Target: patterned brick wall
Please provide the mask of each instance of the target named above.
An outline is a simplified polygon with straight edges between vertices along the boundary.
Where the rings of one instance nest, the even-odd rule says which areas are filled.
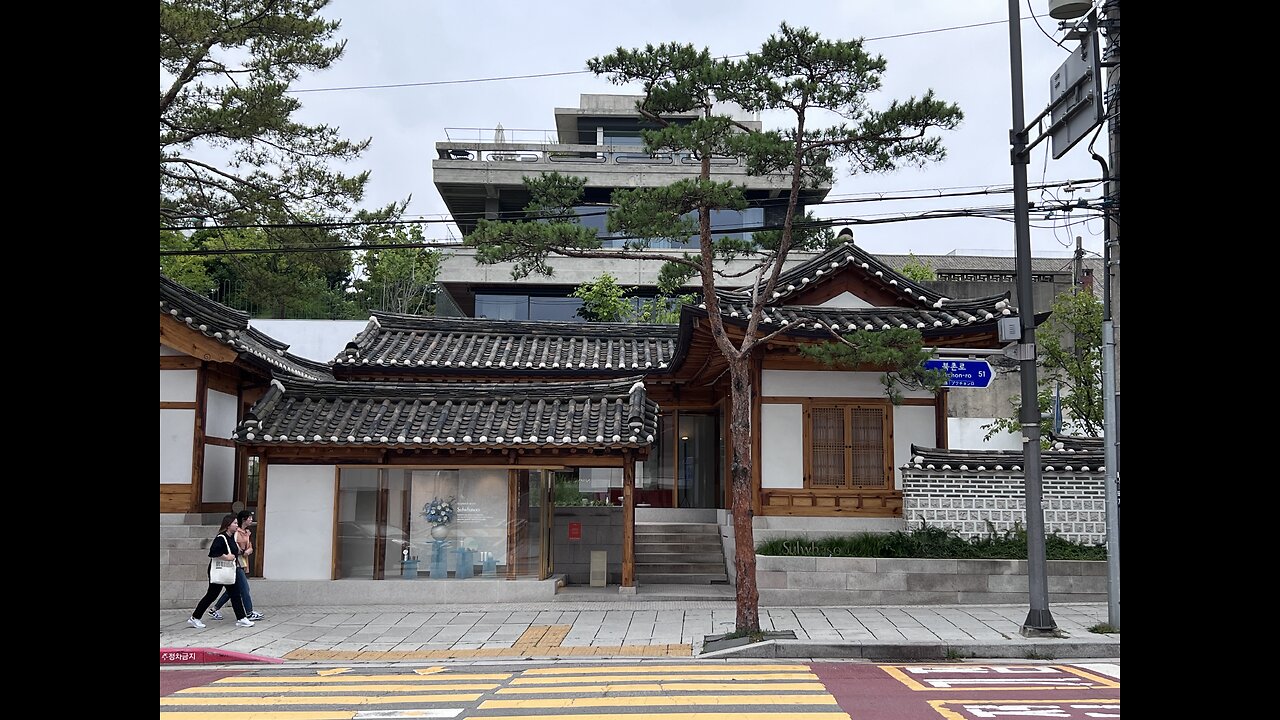
[[[1020,472],[1011,474],[947,470],[923,470],[908,466],[903,469],[904,517],[910,527],[919,527],[922,523],[954,530],[967,539],[989,535],[988,521],[1000,532],[1026,526],[1023,478]],[[1105,482],[1103,473],[1046,471],[1042,475],[1042,494],[1046,532],[1077,542],[1100,544],[1106,540]]]

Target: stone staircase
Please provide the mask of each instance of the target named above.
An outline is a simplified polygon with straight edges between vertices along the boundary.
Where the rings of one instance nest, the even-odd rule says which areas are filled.
[[[160,609],[194,608],[208,588],[207,568],[209,544],[217,532],[223,513],[160,513]]]
[[[641,585],[672,584],[704,585],[728,583],[719,529],[717,523],[677,522],[637,522],[635,539],[636,553],[636,580]]]

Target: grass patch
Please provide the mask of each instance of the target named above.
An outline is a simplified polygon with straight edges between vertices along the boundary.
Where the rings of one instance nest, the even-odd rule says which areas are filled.
[[[1091,626],[1088,630],[1091,632],[1101,634],[1119,634],[1120,629],[1103,622]]]
[[[967,656],[954,647],[947,647],[944,654],[944,659],[948,661],[957,662],[966,658]]]
[[[951,530],[927,525],[914,530],[885,533],[864,533],[848,536],[813,539],[778,539],[760,543],[756,550],[759,555],[788,556],[903,558],[962,559],[1027,559],[1027,532],[1020,527],[1006,531],[997,531],[989,523],[987,536],[966,539]],[[1106,547],[1078,543],[1052,535],[1045,538],[1046,556],[1048,560],[1106,560]]]

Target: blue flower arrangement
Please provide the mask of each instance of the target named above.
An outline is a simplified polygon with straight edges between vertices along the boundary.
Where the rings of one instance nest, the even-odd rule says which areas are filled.
[[[424,506],[422,515],[425,519],[434,525],[439,526],[450,524],[455,517],[454,497],[443,499],[436,497]]]

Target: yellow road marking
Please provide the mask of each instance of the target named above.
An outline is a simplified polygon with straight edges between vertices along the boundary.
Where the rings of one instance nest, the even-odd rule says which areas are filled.
[[[422,702],[426,703],[453,702],[469,702],[480,698],[481,694],[446,694],[444,695],[403,695],[374,697],[356,696],[255,697],[242,696],[189,697],[177,697],[171,696],[160,699],[160,705],[185,706],[220,705],[358,705]]]
[[[757,697],[738,695],[720,695],[716,696],[626,697],[588,698],[549,698],[506,700],[487,700],[482,702],[477,709],[539,709],[589,707],[670,706],[729,705],[837,705],[836,700],[830,695],[774,695]]]
[[[775,683],[752,685],[725,683],[690,683],[672,681],[653,683],[599,684],[593,685],[517,687],[510,687],[497,690],[495,694],[575,693],[689,690],[726,692],[759,690],[764,691],[822,691],[826,688],[821,682],[803,683]]]
[[[979,703],[983,705],[992,705],[1015,704],[1019,705],[1042,704],[1068,705],[1089,704],[1120,704],[1120,700],[1115,698],[1103,699],[1037,700],[990,700],[984,699],[952,700],[929,700],[929,704],[946,720],[967,720],[967,716],[944,706],[950,704],[958,705]]]
[[[351,668],[333,668],[329,669],[318,670],[316,675],[323,676],[328,676],[342,674],[350,672]]]
[[[356,716],[355,712],[338,710],[315,710],[247,712],[230,712],[223,710],[216,710],[208,712],[161,712],[159,720],[226,720],[230,719],[239,720],[350,720]]]
[[[1069,666],[1054,666],[1066,672],[1074,674],[1099,684],[1103,687],[1112,688],[1120,688],[1120,682],[1100,675],[1092,674],[1081,669]]]
[[[653,681],[653,677],[636,677],[629,675],[596,675],[584,674],[579,676],[539,677],[523,677],[512,680],[510,684],[514,686],[525,685],[545,685],[571,683]],[[681,674],[673,679],[684,681],[699,680],[737,681],[778,680],[817,680],[817,676],[812,673],[803,673],[729,674]]]
[[[415,673],[421,675],[427,675],[436,674],[442,672],[446,669],[444,666],[436,666],[428,668],[422,668],[414,670]]]
[[[469,684],[427,685],[420,683],[387,683],[385,684],[359,684],[312,686],[285,686],[265,684],[260,685],[214,686],[192,687],[177,691],[175,695],[186,694],[247,693],[251,692],[262,693],[369,692],[379,691],[392,692],[452,691],[471,690],[488,690],[498,688],[498,684]]]
[[[843,712],[814,712],[806,713],[784,712],[695,712],[691,713],[647,713],[642,716],[645,720],[850,720],[850,716]],[[536,720],[618,720],[620,716],[616,714],[573,714],[569,715],[538,715]],[[529,715],[508,715],[506,716],[485,716],[484,720],[531,720]]]
[[[458,680],[504,680],[511,677],[513,673],[452,673],[444,675],[424,677],[406,674],[386,674],[339,677],[283,676],[264,675],[260,676],[240,676],[218,679],[214,684],[294,683],[339,683],[362,682],[409,682],[422,683],[418,686],[426,689],[435,687],[434,683]]]
[[[802,664],[768,665],[731,665],[697,664],[692,665],[646,664],[647,665],[624,666],[613,665],[594,670],[599,672],[616,673],[622,672],[631,673],[650,673],[680,671],[709,672],[809,672],[811,668]],[[593,669],[566,667],[550,667],[525,670],[522,676],[543,675],[580,674],[592,672]]]

